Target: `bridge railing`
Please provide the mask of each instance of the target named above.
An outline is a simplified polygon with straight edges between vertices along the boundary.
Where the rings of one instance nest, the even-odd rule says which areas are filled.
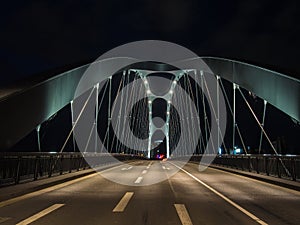
[[[226,155],[222,154],[224,155],[219,155],[213,160],[213,164],[218,165],[249,172],[254,172],[258,174],[263,174],[269,176],[274,176],[276,177],[290,179],[295,181],[300,179],[300,156],[290,155],[292,156],[284,155]],[[191,161],[200,161],[201,155],[192,156]]]
[[[82,170],[89,168],[91,163],[93,164],[93,167],[99,165],[104,161],[108,164],[113,162],[112,157],[108,157],[109,155],[92,154],[88,154],[83,157],[81,153],[76,152],[60,153],[47,153],[43,152],[39,153],[12,153],[0,153],[0,186],[12,184],[17,184],[24,181],[36,180],[42,178],[50,177],[72,172]],[[121,161],[136,159],[136,156],[121,154],[117,154],[113,156]],[[102,160],[100,163],[99,159],[100,155],[101,157],[105,157],[108,159]],[[88,159],[89,164],[85,161]]]

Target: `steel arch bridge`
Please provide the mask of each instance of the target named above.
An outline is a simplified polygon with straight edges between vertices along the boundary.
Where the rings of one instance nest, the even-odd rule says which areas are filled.
[[[77,86],[85,72],[90,65],[88,64],[63,73],[42,82],[30,88],[13,93],[4,97],[0,100],[0,122],[1,126],[0,133],[0,150],[7,151],[31,131],[35,129],[39,132],[40,125],[60,110],[73,102]],[[264,100],[266,108],[266,103],[270,104],[274,106],[285,113],[296,121],[300,122],[300,81],[294,78],[269,70],[245,63],[227,59],[212,57],[200,57],[208,66],[217,78],[217,82],[220,86],[221,80],[227,80],[233,84],[234,97],[236,91],[240,87],[252,93]],[[107,81],[111,86],[110,75],[106,74],[101,74],[102,79]],[[96,81],[91,84],[90,88],[96,88],[100,85]],[[263,121],[257,121],[262,131],[263,133]],[[235,118],[233,124],[234,134],[237,127]],[[141,69],[138,78],[145,80],[146,76],[141,75]],[[207,71],[198,71],[198,75]],[[161,71],[161,68],[155,68],[156,71]],[[180,80],[180,76],[177,76],[176,80]],[[147,152],[149,153],[151,147],[150,145]],[[232,109],[233,112],[235,117],[235,109]],[[168,96],[164,100],[169,101]],[[148,112],[151,113],[150,107]],[[169,156],[170,152],[166,154]]]

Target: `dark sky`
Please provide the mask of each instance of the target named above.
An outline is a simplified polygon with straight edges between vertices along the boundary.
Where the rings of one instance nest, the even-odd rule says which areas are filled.
[[[1,73],[0,84],[4,85],[34,74],[77,63],[92,61],[109,49],[128,42],[147,39],[155,39],[169,41],[185,46],[195,52],[200,56],[217,56],[237,59],[271,67],[279,71],[286,72],[299,78],[300,72],[299,66],[300,52],[299,5],[298,1],[268,1],[257,0],[235,1],[165,0],[152,0],[118,1],[114,0],[102,1],[54,1],[39,0],[41,1],[3,1],[0,8],[0,24],[1,28],[0,43],[0,51]]]

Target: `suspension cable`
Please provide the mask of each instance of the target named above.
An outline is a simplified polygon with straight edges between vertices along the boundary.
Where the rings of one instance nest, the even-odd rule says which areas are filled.
[[[85,103],[78,116],[73,126],[66,139],[60,151],[59,151],[60,153],[63,152],[64,149],[75,128],[75,127],[77,124],[81,116],[87,105],[87,104],[89,101],[95,89],[94,86],[89,95],[89,96],[85,102]]]

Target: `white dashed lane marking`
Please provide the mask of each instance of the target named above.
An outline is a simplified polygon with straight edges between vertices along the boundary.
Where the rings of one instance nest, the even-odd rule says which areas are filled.
[[[139,184],[143,179],[143,177],[138,177],[134,183],[137,184]]]
[[[132,169],[134,167],[131,166],[127,168],[122,168],[121,170],[123,171]]]

